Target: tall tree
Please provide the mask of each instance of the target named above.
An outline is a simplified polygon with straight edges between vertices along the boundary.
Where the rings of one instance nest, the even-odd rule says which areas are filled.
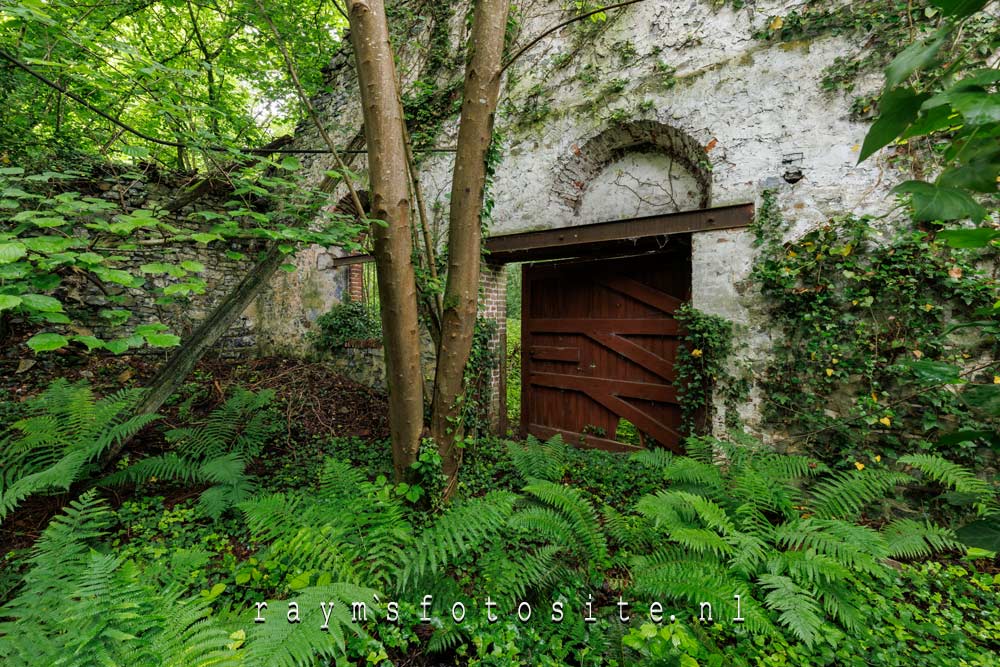
[[[481,249],[481,220],[486,177],[486,157],[490,146],[499,93],[509,0],[477,0],[469,43],[469,57],[465,74],[462,108],[452,183],[449,222],[449,261],[432,408],[431,433],[439,447],[443,463],[443,471],[449,480],[446,496],[454,491],[462,453],[459,399],[463,390],[464,371],[470,354],[477,312]]]
[[[403,132],[403,116],[398,93],[394,56],[390,43],[387,19],[383,0],[348,0],[351,40],[357,67],[369,164],[371,215],[385,224],[373,226],[373,252],[376,263],[389,395],[389,417],[395,475],[400,479],[416,459],[423,427],[423,397],[420,358],[420,340],[415,273],[412,262],[409,184],[406,145]]]

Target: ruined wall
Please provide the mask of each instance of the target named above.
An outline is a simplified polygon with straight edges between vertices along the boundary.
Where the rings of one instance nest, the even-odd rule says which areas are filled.
[[[839,56],[858,46],[844,37],[824,37],[796,43],[769,43],[751,37],[772,16],[786,14],[799,2],[762,0],[738,11],[710,0],[650,0],[610,13],[606,24],[569,26],[545,39],[508,71],[496,126],[504,138],[503,158],[494,178],[492,234],[562,227],[648,214],[758,201],[763,190],[774,189],[795,235],[840,213],[882,213],[890,206],[886,196],[897,176],[877,159],[856,166],[858,150],[869,125],[853,119],[849,96],[822,89],[823,71]],[[694,234],[692,290],[695,307],[731,319],[741,327],[742,359],[752,363],[767,352],[769,335],[745,283],[754,257],[748,230],[729,230]],[[300,346],[311,319],[338,296],[338,279],[325,276],[312,255],[299,257],[300,277],[282,277],[258,304],[256,324],[273,340],[293,349]],[[361,126],[352,56],[344,50],[333,57],[329,72],[332,94],[317,99],[317,106],[340,144],[356,146]],[[410,10],[407,39],[397,41],[407,85],[419,78],[448,96],[461,72],[458,67],[427,74],[432,54],[424,47],[442,13],[420,12],[420,2],[402,2]],[[429,152],[421,160],[421,182],[432,212],[434,234],[443,237],[453,156]],[[560,1],[519,2],[517,42],[521,43],[567,16]],[[452,45],[465,40],[464,12],[459,7],[446,19]],[[442,118],[435,146],[454,146],[457,118]],[[299,147],[321,147],[315,129],[303,124],[296,139]],[[330,163],[322,156],[306,160],[316,179]],[[854,94],[878,89],[875,77],[859,80]],[[782,175],[792,167],[804,176],[792,185]],[[754,423],[753,399],[743,416]]]

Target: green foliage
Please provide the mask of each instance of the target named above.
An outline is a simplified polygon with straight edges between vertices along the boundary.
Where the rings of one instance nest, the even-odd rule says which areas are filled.
[[[318,330],[312,333],[313,344],[321,351],[336,350],[342,347],[349,341],[372,340],[380,340],[382,336],[381,320],[378,313],[373,311],[365,303],[348,300],[332,307],[328,312],[316,319]]]
[[[717,384],[723,384],[728,377],[727,363],[732,352],[733,325],[723,318],[698,311],[689,304],[683,304],[674,315],[683,329],[683,345],[678,348],[674,364],[679,401],[682,413],[682,425],[687,433],[695,433],[699,416],[707,423],[713,394]],[[732,395],[733,386],[725,382],[726,388],[720,390],[726,395]]]
[[[135,663],[157,665],[241,665],[240,641],[222,628],[213,615],[205,597],[185,598],[177,588],[156,588],[133,564],[118,557],[93,550],[90,546],[107,530],[112,514],[91,490],[50,523],[33,549],[19,595],[0,608],[0,655],[8,665],[60,664],[81,665]]]
[[[274,396],[274,390],[266,390],[257,394],[238,388],[226,402],[210,414],[202,425],[171,430],[165,435],[171,450],[164,454],[144,458],[103,479],[101,485],[141,484],[148,482],[175,482],[191,485],[209,485],[200,495],[197,509],[205,515],[217,519],[227,510],[249,498],[257,488],[256,480],[245,472],[248,463],[260,454],[276,432],[275,414],[268,408]]]
[[[997,319],[990,311],[997,294],[993,280],[979,268],[981,250],[953,248],[920,228],[902,228],[891,236],[878,232],[870,219],[843,216],[788,243],[780,242],[785,225],[771,195],[766,196],[755,229],[762,252],[752,272],[780,333],[763,380],[766,419],[800,436],[812,452],[829,462],[865,461],[933,448],[965,464],[976,460],[985,437],[971,432],[987,430],[996,418],[975,409],[966,398],[948,386],[960,374],[974,386],[992,385],[993,364],[968,367],[966,360],[982,356],[995,357],[995,337],[977,337],[955,326],[955,320],[978,318],[981,331],[989,331]],[[944,435],[960,429],[971,435],[931,445]]]
[[[85,479],[94,473],[99,457],[115,444],[128,438],[159,417],[155,415],[131,416],[130,411],[139,402],[140,394],[134,390],[124,390],[98,400],[85,383],[72,385],[61,379],[53,382],[46,391],[30,401],[27,406],[28,416],[13,423],[0,441],[0,519],[4,518],[28,496],[68,490],[76,481]]]
[[[620,514],[607,514],[618,542],[635,553],[630,562],[636,592],[658,599],[666,598],[696,604],[706,600],[718,609],[728,602],[711,591],[730,591],[742,595],[747,629],[752,635],[774,635],[776,623],[808,648],[815,645],[832,619],[849,634],[860,628],[864,599],[859,590],[870,577],[880,581],[890,576],[884,559],[925,557],[958,547],[954,532],[944,527],[903,517],[887,522],[879,531],[863,524],[866,516],[884,516],[892,505],[884,501],[901,487],[915,485],[915,477],[904,472],[858,471],[836,473],[805,457],[779,455],[708,439],[691,443],[693,458],[642,453],[635,458],[660,465],[675,487],[642,497],[634,508],[646,523],[629,527]],[[909,460],[909,464],[973,493],[978,503],[986,504],[996,499],[996,489],[974,481],[971,473],[937,458]],[[709,474],[705,458],[711,450],[727,462]]]

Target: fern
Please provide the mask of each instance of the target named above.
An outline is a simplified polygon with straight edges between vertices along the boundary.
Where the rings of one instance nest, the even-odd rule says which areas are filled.
[[[96,460],[113,445],[129,438],[156,419],[156,415],[128,416],[142,395],[134,390],[118,392],[96,401],[91,390],[85,383],[72,385],[60,379],[53,382],[48,389],[29,403],[29,416],[15,423],[0,441],[0,522],[28,496],[68,490],[72,484],[94,472]]]
[[[952,550],[961,550],[965,547],[959,542],[951,529],[935,526],[929,523],[906,519],[899,519],[883,527],[881,532],[888,545],[888,553],[891,557],[907,559],[926,558],[940,552]]]
[[[479,546],[478,541],[499,530],[509,519],[516,498],[515,494],[496,491],[482,498],[465,501],[449,509],[427,528],[420,535],[411,554],[407,557],[401,568],[397,585],[400,591],[404,591],[421,579],[444,568],[450,560]]]
[[[811,595],[786,576],[765,574],[759,578],[758,582],[766,592],[764,603],[767,607],[778,611],[780,622],[791,630],[796,637],[808,646],[812,645],[817,639],[822,622],[819,606]]]
[[[531,435],[524,445],[513,442],[508,442],[507,447],[513,466],[524,481],[539,479],[553,482],[562,479],[565,473],[567,462],[566,446],[558,434],[543,444]]]
[[[821,518],[837,518],[852,519],[858,517],[864,509],[876,500],[883,498],[896,487],[912,481],[911,477],[902,473],[875,469],[863,469],[836,473],[818,484],[811,489],[811,503],[814,514]]]
[[[996,491],[991,485],[979,478],[970,470],[937,456],[926,454],[914,454],[901,457],[898,463],[908,465],[918,470],[930,479],[959,493],[972,495],[975,499],[977,509],[981,515],[990,514],[996,507]]]
[[[256,479],[246,474],[247,461],[259,454],[272,430],[270,416],[266,408],[273,398],[273,391],[267,390],[257,394],[238,388],[233,395],[211,413],[202,425],[168,431],[166,436],[173,449],[164,454],[143,459],[101,480],[101,485],[137,484],[155,480],[177,482],[187,484],[207,484],[211,486],[200,495],[197,507],[203,515],[217,519],[226,511],[247,499],[257,490]]]
[[[6,665],[84,665],[107,664],[206,665],[239,665],[242,655],[232,643],[227,632],[210,616],[206,600],[182,600],[179,589],[153,587],[137,568],[111,554],[101,554],[91,548],[91,542],[102,536],[112,517],[104,502],[98,499],[94,491],[89,491],[51,521],[32,551],[20,594],[0,609],[0,655]]]
[[[536,480],[524,487],[523,491],[532,496],[543,505],[553,508],[567,523],[574,543],[579,545],[581,553],[590,561],[597,564],[607,563],[608,555],[606,540],[600,530],[596,512],[584,495],[579,489],[541,480]]]

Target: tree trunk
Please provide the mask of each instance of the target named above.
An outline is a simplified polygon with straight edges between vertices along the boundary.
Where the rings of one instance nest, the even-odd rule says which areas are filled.
[[[450,496],[455,488],[462,451],[456,444],[462,439],[459,401],[463,388],[464,371],[471,349],[477,312],[481,246],[481,217],[486,177],[486,155],[491,142],[495,111],[498,100],[509,0],[477,0],[469,44],[472,54],[467,66],[463,91],[463,101],[452,187],[449,221],[449,266],[444,301],[441,342],[439,347],[432,412],[431,433],[438,445],[448,483],[445,495]]]
[[[412,258],[409,189],[405,144],[402,132],[402,113],[397,88],[394,57],[390,43],[383,0],[349,0],[350,35],[357,67],[369,164],[371,217],[386,222],[385,226],[373,222],[373,252],[377,271],[389,398],[389,418],[394,468],[397,480],[406,476],[409,465],[416,460],[423,426],[423,397],[416,287]]]

